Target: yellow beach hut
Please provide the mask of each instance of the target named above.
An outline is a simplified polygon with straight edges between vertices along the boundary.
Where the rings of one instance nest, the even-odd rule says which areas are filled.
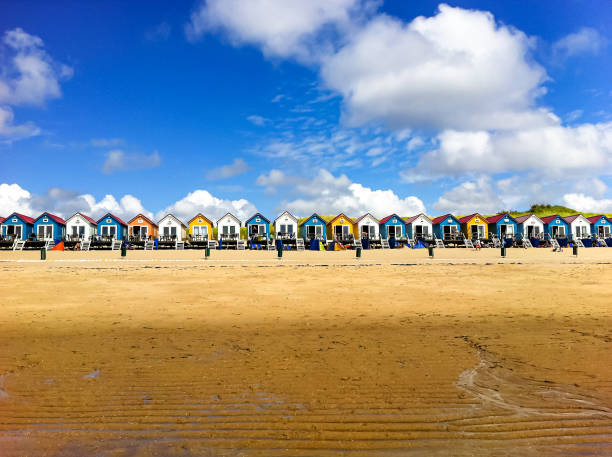
[[[350,239],[352,235],[354,235],[353,229],[354,225],[354,221],[341,212],[340,214],[335,217],[327,223],[327,239],[334,241],[346,241]]]
[[[459,221],[461,225],[461,230],[466,237],[473,240],[477,239],[484,240],[488,238],[488,224],[486,219],[482,215],[475,213],[461,218],[460,217]]]
[[[213,229],[213,222],[203,215],[203,214],[199,213],[188,222],[189,238],[192,241],[206,241],[212,239]]]

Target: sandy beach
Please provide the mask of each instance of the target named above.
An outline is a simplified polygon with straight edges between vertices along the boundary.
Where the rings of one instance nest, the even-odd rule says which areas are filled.
[[[275,252],[215,252],[205,261],[203,251],[130,251],[123,260],[118,252],[51,252],[43,263],[38,252],[0,252],[0,456],[317,456],[496,455],[610,455],[612,443],[612,249],[581,249],[577,258],[568,249],[559,254],[546,249],[509,249],[504,259],[498,250],[437,249],[432,260],[425,250],[365,251],[359,260],[353,252],[290,252],[278,261]]]

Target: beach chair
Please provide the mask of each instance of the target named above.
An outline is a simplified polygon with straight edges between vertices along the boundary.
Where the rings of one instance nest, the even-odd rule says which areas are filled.
[[[236,249],[239,250],[245,250],[245,241],[241,239],[238,239],[236,243]]]
[[[299,251],[305,251],[305,249],[304,240],[301,238],[297,238],[296,241],[296,250]]]
[[[80,246],[80,250],[83,251],[88,251],[90,250],[91,242],[90,240],[82,240]]]
[[[444,244],[443,240],[436,237],[434,238],[435,244],[435,246],[438,248],[445,248],[446,246]]]
[[[111,248],[113,251],[118,250],[120,250],[122,245],[122,241],[120,240],[113,239],[112,242]]]
[[[560,250],[560,246],[556,238],[552,238],[550,239],[551,247],[554,249],[552,250],[558,251]]]
[[[144,249],[145,251],[150,250],[154,250],[154,248],[155,244],[153,240],[146,240],[144,244]]]
[[[184,250],[185,246],[185,243],[186,242],[177,240],[176,242],[175,240],[175,250]]]
[[[385,238],[381,238],[381,248],[384,249],[390,249],[389,240]]]
[[[15,239],[12,248],[13,251],[22,251],[25,245],[26,241],[26,240]]]
[[[523,237],[522,239],[522,243],[524,248],[532,248],[533,246],[529,238],[530,237]]]
[[[471,239],[464,236],[463,238],[464,242],[464,247],[467,249],[475,249],[474,245]]]
[[[44,247],[46,251],[48,251],[52,250],[55,245],[55,242],[52,240],[47,240]]]
[[[577,247],[585,248],[584,244],[580,238],[577,238],[574,242]]]

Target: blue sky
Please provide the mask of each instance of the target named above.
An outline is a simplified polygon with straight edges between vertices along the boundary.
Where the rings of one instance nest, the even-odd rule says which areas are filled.
[[[77,209],[97,215],[109,209],[127,218],[140,211],[158,217],[169,211],[187,219],[200,210],[215,218],[230,210],[243,219],[256,209],[272,217],[286,208],[299,215],[345,211],[355,217],[369,210],[378,218],[395,211],[407,216],[423,211],[431,215],[526,208],[536,202],[562,203],[583,211],[612,211],[610,164],[612,157],[612,60],[609,31],[612,7],[607,1],[478,2],[322,1],[211,0],[204,2],[60,2],[0,2],[0,215],[16,210],[33,214],[49,209],[67,217]]]

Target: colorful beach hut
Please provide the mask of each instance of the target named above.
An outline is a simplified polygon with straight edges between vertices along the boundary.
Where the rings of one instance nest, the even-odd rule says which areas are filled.
[[[90,217],[82,213],[78,212],[66,220],[66,232],[67,236],[70,240],[89,239],[96,234],[97,228],[97,222]]]
[[[269,238],[270,232],[270,221],[258,212],[245,221],[245,226],[247,229],[247,233],[248,239],[259,238]]]
[[[28,216],[15,212],[6,218],[2,224],[2,233],[3,237],[9,237],[13,239],[27,240],[33,233],[34,227],[34,219]]]
[[[407,236],[412,239],[417,240],[415,239],[423,238],[427,239],[432,235],[433,231],[433,223],[431,219],[422,213],[408,218],[406,221]]]
[[[544,224],[544,233],[553,238],[566,238],[569,231],[569,226],[561,216],[557,215],[550,215],[552,216],[541,217],[542,221]]]
[[[358,238],[371,240],[379,238],[379,231],[380,221],[370,214],[371,213],[366,213],[360,217],[355,220],[353,226],[353,232]]]
[[[384,239],[388,239],[393,238],[397,239],[405,237],[406,232],[406,228],[405,221],[400,217],[396,214],[392,214],[380,220],[379,224],[380,232],[380,236]]]
[[[143,214],[138,214],[128,222],[128,237],[137,241],[151,240],[158,237],[158,225]]]
[[[180,220],[172,214],[166,214],[158,223],[160,240],[169,241],[181,241],[186,239],[186,225]]]
[[[580,214],[575,214],[563,218],[565,222],[569,225],[569,230],[570,238],[573,240],[577,239],[590,238],[591,234],[591,223],[584,215]]]
[[[519,216],[515,218],[517,225],[517,233],[523,237],[532,238],[538,238],[544,231],[544,223],[537,215],[533,214],[529,214],[527,215]]]
[[[241,221],[237,217],[230,213],[228,213],[217,221],[218,233],[218,239],[221,240],[225,238],[229,238],[238,239],[240,236],[240,229],[242,225]]]
[[[315,240],[324,240],[326,231],[326,221],[322,217],[315,213],[314,213],[300,224],[299,227],[300,236],[308,242]]]
[[[274,226],[276,237],[282,239],[293,239],[297,238],[298,224],[298,219],[290,213],[288,211],[284,211],[275,219],[273,224]]]
[[[434,235],[439,239],[446,241],[456,240],[461,229],[461,225],[459,221],[456,217],[451,214],[447,214],[440,216],[436,217],[432,220],[432,224]]]
[[[44,211],[39,217],[34,220],[34,231],[37,241],[53,241],[57,244],[64,239],[66,234],[66,221],[60,217]]]
[[[188,225],[189,235],[192,240],[197,241],[206,241],[212,239],[213,229],[214,223],[200,212],[194,217],[188,221]]]
[[[609,238],[612,231],[612,222],[609,218],[604,215],[598,215],[587,218],[591,225],[591,232],[599,238],[605,239]]]
[[[353,227],[354,221],[343,213],[340,213],[335,217],[328,222],[326,228],[327,238],[331,240],[348,240],[353,234]]]
[[[106,215],[101,218],[97,221],[97,234],[103,238],[107,238],[119,240],[124,240],[127,235],[127,224],[119,218],[115,216],[111,213],[107,213]]]
[[[488,230],[490,234],[495,234],[498,238],[503,239],[510,238],[514,237],[517,232],[518,228],[516,220],[511,216],[507,213],[503,213],[487,218]]]
[[[473,240],[478,239],[483,240],[488,238],[488,228],[487,221],[484,217],[477,213],[475,213],[458,219],[461,225],[461,230],[466,237]]]

